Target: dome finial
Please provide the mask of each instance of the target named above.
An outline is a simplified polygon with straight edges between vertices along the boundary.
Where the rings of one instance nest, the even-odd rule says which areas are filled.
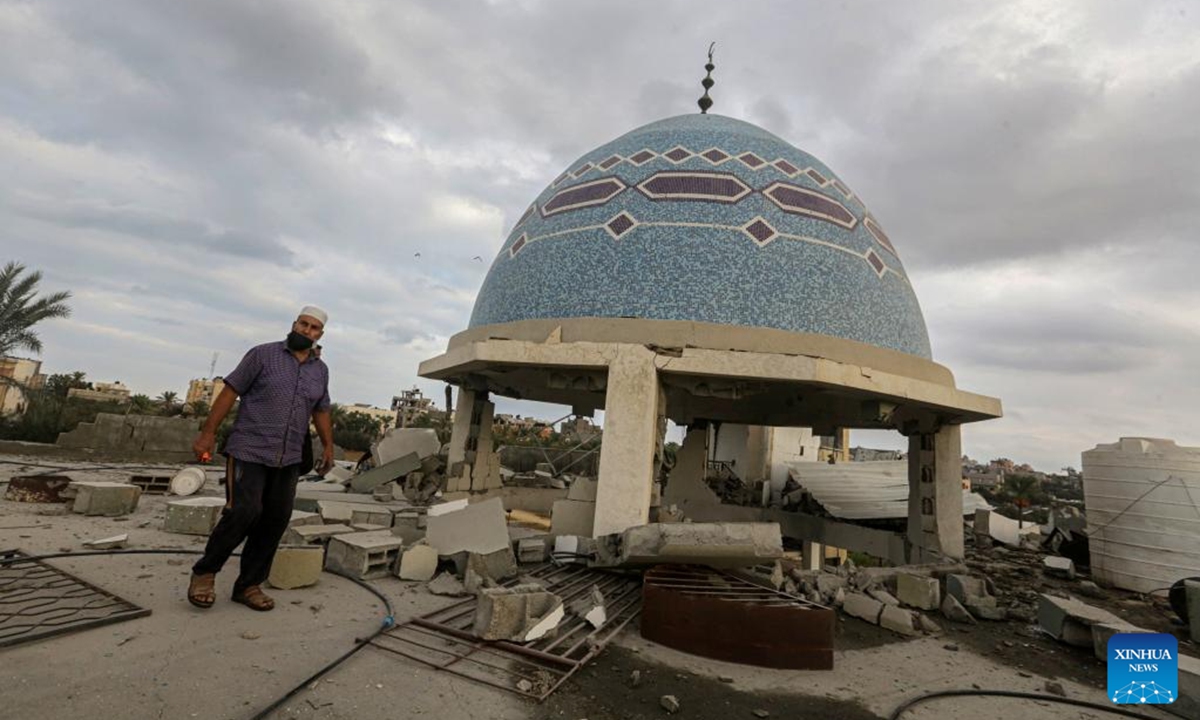
[[[716,42],[712,42],[708,51],[708,61],[704,67],[707,72],[706,76],[701,83],[705,89],[704,95],[697,101],[702,114],[706,114],[708,109],[713,105],[713,100],[708,96],[708,91],[715,83],[711,76],[711,72],[716,68],[713,62],[713,55]]]

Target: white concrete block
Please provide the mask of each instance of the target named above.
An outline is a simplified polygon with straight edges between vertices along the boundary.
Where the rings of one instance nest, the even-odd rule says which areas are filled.
[[[434,515],[431,511],[427,519],[426,541],[438,551],[439,555],[448,555],[465,551],[469,552],[488,553],[510,548],[506,517],[502,502],[498,497],[484,502],[473,504],[457,511]]]
[[[397,574],[400,579],[426,582],[432,579],[437,571],[439,558],[437,550],[427,545],[417,545],[403,552],[400,561]]]
[[[224,499],[213,497],[194,497],[186,499],[169,501],[163,528],[165,532],[208,536],[218,523],[225,504]]]
[[[550,534],[554,536],[567,535],[574,535],[590,537],[593,533],[596,506],[595,502],[588,502],[565,499],[554,502],[551,514],[551,529]]]
[[[267,580],[273,587],[281,589],[291,589],[311,586],[317,582],[323,569],[324,548],[316,545],[293,546],[281,545],[277,550]]]

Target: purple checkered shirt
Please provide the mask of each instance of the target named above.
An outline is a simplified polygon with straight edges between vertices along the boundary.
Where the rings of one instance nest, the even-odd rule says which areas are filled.
[[[253,347],[244,357],[235,370],[224,378],[225,384],[237,392],[241,399],[237,418],[227,441],[225,453],[239,460],[278,468],[301,462],[301,449],[313,411],[329,410],[330,404],[328,389],[328,367],[312,354],[301,364],[288,349],[285,342],[272,342]]]

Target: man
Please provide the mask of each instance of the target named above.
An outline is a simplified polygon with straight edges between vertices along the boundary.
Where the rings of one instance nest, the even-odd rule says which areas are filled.
[[[290,521],[303,448],[311,417],[325,450],[317,471],[323,475],[333,466],[333,447],[327,367],[312,350],[323,334],[328,315],[318,307],[304,306],[285,341],[268,343],[252,348],[229,376],[192,448],[199,459],[214,452],[216,431],[240,395],[241,406],[223,452],[227,456],[226,503],[220,521],[210,536],[203,556],[194,566],[187,599],[196,607],[209,608],[215,600],[215,576],[238,545],[244,540],[240,572],[233,588],[232,599],[260,612],[273,609],[275,603],[262,590],[280,540]]]

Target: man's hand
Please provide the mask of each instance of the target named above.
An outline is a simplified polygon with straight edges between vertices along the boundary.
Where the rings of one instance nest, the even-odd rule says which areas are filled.
[[[202,431],[194,442],[192,448],[195,455],[198,461],[207,462],[211,457],[215,449],[216,440],[215,433]]]
[[[325,446],[323,449],[323,456],[317,471],[318,475],[325,476],[332,468],[334,464],[333,450],[332,446]]]

